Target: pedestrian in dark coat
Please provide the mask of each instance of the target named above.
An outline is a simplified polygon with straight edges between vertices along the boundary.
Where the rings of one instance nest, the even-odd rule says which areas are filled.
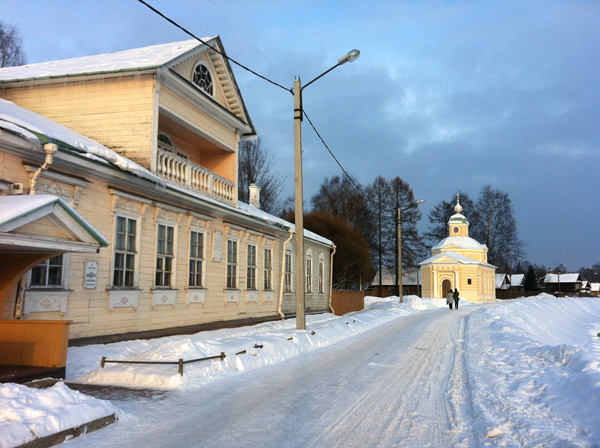
[[[456,288],[453,294],[454,304],[455,302],[455,308],[458,309],[459,301],[460,297],[459,296],[459,292],[457,288]]]
[[[450,290],[447,295],[447,304],[449,305],[449,309],[451,310],[453,309],[454,299],[453,293],[451,289]]]

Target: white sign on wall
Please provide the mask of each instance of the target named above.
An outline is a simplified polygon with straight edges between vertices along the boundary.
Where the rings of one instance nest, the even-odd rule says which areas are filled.
[[[87,289],[96,289],[97,285],[98,271],[98,261],[86,261],[85,265],[85,269],[84,288]]]

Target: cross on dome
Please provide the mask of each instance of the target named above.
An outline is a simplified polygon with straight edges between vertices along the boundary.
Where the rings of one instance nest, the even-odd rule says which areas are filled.
[[[463,210],[463,208],[460,204],[459,199],[460,194],[456,194],[457,198],[457,204],[454,209],[456,213],[461,214]]]

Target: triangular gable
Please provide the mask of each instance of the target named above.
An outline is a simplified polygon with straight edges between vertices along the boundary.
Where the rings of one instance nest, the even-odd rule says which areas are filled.
[[[181,72],[177,69],[187,62],[191,60],[195,63],[202,59],[197,57],[203,53],[206,53],[206,58],[201,61],[211,64],[212,72],[216,78],[212,81],[221,90],[224,103],[221,105],[246,123],[252,126],[251,121],[230,65],[220,38],[216,37],[202,40],[208,45],[205,45],[198,41],[196,47],[185,52],[165,64],[164,67],[174,71],[188,81],[189,73],[185,72]]]
[[[16,196],[0,197],[0,245],[4,251],[16,250],[43,251],[61,250],[69,252],[96,252],[99,247],[108,247],[108,242],[104,237],[67,204],[61,199],[52,195],[34,195],[32,196]]]

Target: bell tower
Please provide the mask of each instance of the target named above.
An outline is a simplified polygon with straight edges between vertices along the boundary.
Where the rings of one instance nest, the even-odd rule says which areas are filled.
[[[452,216],[448,222],[449,230],[449,237],[468,237],[468,230],[469,224],[465,216],[461,214],[463,209],[459,201],[459,194],[457,194],[457,203],[454,209],[456,214]]]

